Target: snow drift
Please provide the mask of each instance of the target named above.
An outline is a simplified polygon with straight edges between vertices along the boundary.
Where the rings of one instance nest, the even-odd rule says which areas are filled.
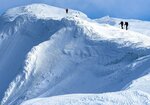
[[[88,94],[84,95],[82,94],[74,95],[76,94],[72,95],[57,96],[49,98],[40,98],[34,99],[30,101],[25,102],[22,104],[21,105],[52,105],[148,105],[150,104],[150,100],[149,94],[144,93],[140,91],[124,91],[122,92],[109,93],[103,94]]]
[[[112,104],[116,105],[117,103],[121,105],[124,103],[125,105],[132,104],[148,105],[150,101],[148,78],[145,82],[145,77],[149,78],[150,52],[150,37],[146,34],[139,31],[131,31],[121,30],[120,28],[108,25],[103,19],[99,19],[99,23],[90,19],[83,13],[73,10],[69,10],[69,14],[66,14],[64,9],[54,7],[43,4],[34,4],[26,6],[14,8],[9,10],[0,17],[1,22],[0,25],[0,67],[0,94],[4,94],[4,96],[1,102],[1,105],[42,105],[43,103],[56,105],[65,104],[83,105],[87,104],[91,105],[102,104],[106,105]],[[146,84],[140,84],[143,80]],[[42,98],[43,97],[51,97],[49,98]],[[70,95],[72,94],[79,94],[77,95]],[[118,97],[120,100],[117,102]],[[143,100],[141,101],[135,101],[137,100]],[[30,101],[23,102],[27,100]],[[39,99],[32,99],[37,98]]]

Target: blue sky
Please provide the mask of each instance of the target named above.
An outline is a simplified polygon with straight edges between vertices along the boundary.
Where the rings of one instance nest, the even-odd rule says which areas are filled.
[[[8,9],[16,6],[24,5],[34,3],[44,3],[55,6],[62,7],[66,8],[66,7],[79,10],[83,12],[89,16],[91,18],[97,18],[105,16],[117,17],[124,18],[131,18],[145,20],[149,20],[150,22],[150,12],[149,14],[150,8],[150,0],[0,0],[0,13],[2,13]]]

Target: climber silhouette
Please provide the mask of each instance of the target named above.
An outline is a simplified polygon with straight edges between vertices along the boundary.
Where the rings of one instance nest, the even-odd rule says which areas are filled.
[[[128,24],[129,26],[128,22],[124,22],[126,23],[124,24],[126,28],[127,31],[128,29]]]
[[[68,15],[68,9],[67,7],[66,12]]]
[[[123,29],[124,22],[122,21],[118,24],[121,25],[121,29]]]

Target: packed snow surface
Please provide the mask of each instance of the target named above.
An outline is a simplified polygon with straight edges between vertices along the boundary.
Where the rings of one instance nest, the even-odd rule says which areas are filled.
[[[49,98],[41,98],[33,99],[33,100],[22,103],[21,105],[52,105],[149,105],[150,103],[150,99],[149,94],[143,93],[144,92],[134,91],[125,91],[121,92],[110,93],[100,94],[86,94],[71,95],[57,96]]]
[[[137,20],[123,20],[129,22],[129,30],[122,30],[118,25],[121,19],[106,17],[94,20],[89,19],[86,15],[78,11],[70,10],[68,14],[65,13],[65,9],[55,7],[44,4],[33,4],[27,6],[17,7],[6,11],[0,18],[0,93],[1,105],[150,105],[150,74],[149,76],[150,68],[150,32],[148,26],[150,26],[150,22],[145,22]]]

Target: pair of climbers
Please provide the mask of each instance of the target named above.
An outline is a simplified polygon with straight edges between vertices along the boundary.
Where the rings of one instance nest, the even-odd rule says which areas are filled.
[[[124,27],[125,24],[126,30],[128,30],[128,24],[129,26],[128,22],[125,22],[125,23],[122,21],[118,24],[121,25],[121,29],[125,28]]]

